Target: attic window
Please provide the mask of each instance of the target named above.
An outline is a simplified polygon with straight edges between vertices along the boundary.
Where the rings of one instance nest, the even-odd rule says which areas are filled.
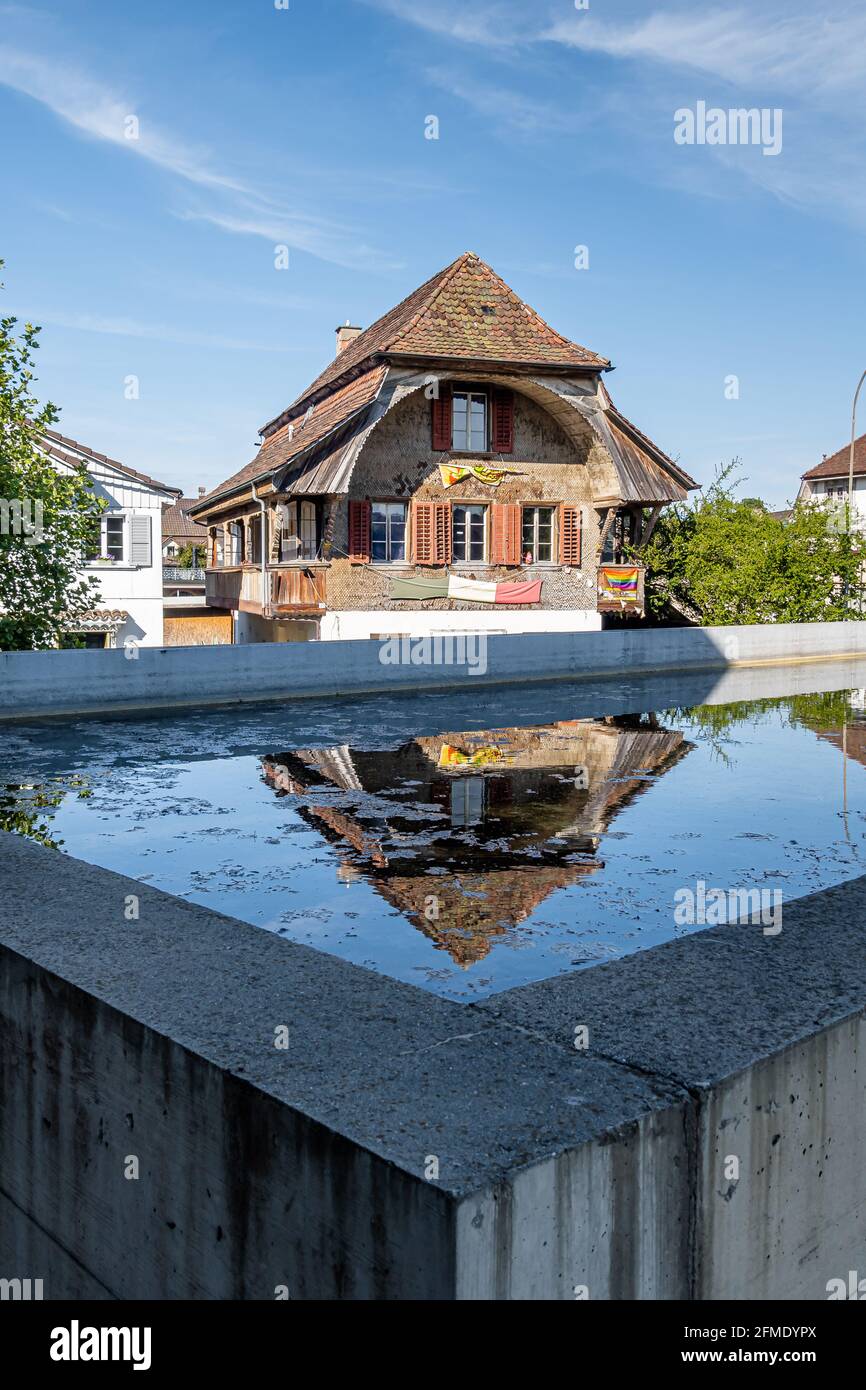
[[[482,305],[481,310],[482,314],[488,316],[495,316],[496,312],[495,306],[489,305]]]

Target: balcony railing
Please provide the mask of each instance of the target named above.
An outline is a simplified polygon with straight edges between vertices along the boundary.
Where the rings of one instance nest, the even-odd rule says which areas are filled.
[[[187,568],[168,565],[163,565],[163,581],[169,583],[190,583],[203,584],[205,580],[205,570],[201,568]]]
[[[262,603],[262,569],[257,566],[208,569],[206,573],[206,597],[209,605],[268,616],[289,616],[298,613],[324,610],[326,602],[326,565],[306,566],[298,564],[287,566],[269,566],[265,571],[266,599]]]

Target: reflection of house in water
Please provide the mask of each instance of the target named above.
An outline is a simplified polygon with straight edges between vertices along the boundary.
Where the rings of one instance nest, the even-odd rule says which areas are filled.
[[[649,786],[690,747],[680,734],[637,719],[613,719],[418,737],[394,750],[363,750],[346,747],[292,751],[263,759],[264,779],[280,794],[298,798],[300,815],[346,851],[339,876],[349,879],[361,871],[378,892],[460,964],[476,962],[488,953],[492,938],[523,922],[551,894],[604,867],[596,855],[601,836],[618,810]]]

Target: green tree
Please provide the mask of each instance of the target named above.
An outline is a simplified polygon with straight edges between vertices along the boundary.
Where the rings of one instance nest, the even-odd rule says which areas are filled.
[[[758,498],[735,498],[731,476],[737,461],[720,471],[712,485],[690,502],[671,508],[663,515],[642,558],[647,567],[647,598],[651,612],[663,616],[673,608],[699,624],[716,625],[824,621],[860,617],[862,594],[863,541],[857,533],[847,534],[835,508],[813,504],[796,504],[788,521],[773,516]]]
[[[68,620],[94,606],[99,594],[97,581],[82,578],[81,571],[102,507],[82,466],[65,475],[54,468],[38,447],[39,434],[57,420],[57,412],[50,403],[41,407],[32,392],[34,358],[39,330],[27,322],[19,334],[15,317],[0,318],[0,650],[42,649],[57,646]]]

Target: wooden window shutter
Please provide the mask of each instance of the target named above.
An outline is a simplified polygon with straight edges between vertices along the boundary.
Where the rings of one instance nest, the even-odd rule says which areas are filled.
[[[349,517],[348,540],[349,559],[353,563],[369,563],[371,551],[371,506],[369,500],[349,500]]]
[[[435,452],[450,452],[452,445],[452,394],[450,384],[440,383],[439,396],[432,399],[432,447]]]
[[[492,507],[491,530],[491,563],[495,565],[510,566],[518,566],[521,561],[522,521],[522,510],[519,504],[504,503],[493,503]]]
[[[514,446],[514,396],[510,390],[496,389],[493,394],[492,427],[492,451],[502,453],[512,453]]]
[[[415,503],[413,507],[413,539],[415,563],[419,565],[447,565],[451,562],[452,544],[451,507],[449,503]]]
[[[137,566],[148,567],[152,564],[151,547],[151,517],[144,515],[135,515],[130,518],[130,563]]]
[[[581,510],[579,506],[563,504],[560,508],[559,547],[560,563],[564,565],[579,567],[581,562]]]

